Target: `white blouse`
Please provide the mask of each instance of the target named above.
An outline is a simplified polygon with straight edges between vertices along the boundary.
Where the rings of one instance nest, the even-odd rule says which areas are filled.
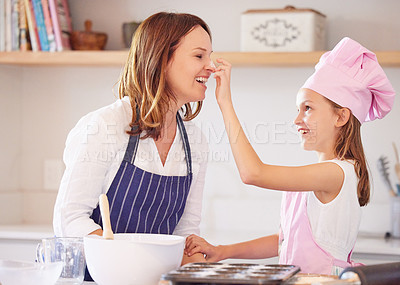
[[[60,186],[54,210],[53,223],[54,231],[56,236],[84,236],[100,228],[90,217],[93,210],[97,207],[99,195],[107,192],[116,174],[123,159],[129,138],[127,131],[132,118],[132,111],[129,98],[125,97],[112,104],[90,113],[80,119],[76,126],[71,130],[67,138],[63,157],[66,168]],[[208,144],[200,129],[191,122],[184,122],[188,136],[191,149],[193,178],[183,214],[173,233],[183,236],[200,233],[199,227],[201,218],[202,200],[208,153]],[[187,168],[181,135],[178,128],[164,165],[161,161],[154,140],[150,138],[140,140],[135,158],[134,165],[146,171],[162,175],[170,176],[175,175],[183,176],[187,175]]]

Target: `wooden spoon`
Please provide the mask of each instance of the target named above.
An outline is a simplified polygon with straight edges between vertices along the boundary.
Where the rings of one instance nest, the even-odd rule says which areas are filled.
[[[106,195],[102,193],[99,197],[99,203],[102,220],[103,226],[103,238],[113,240],[114,238],[113,232],[111,226],[110,218],[109,205],[108,199]]]
[[[395,166],[395,172],[397,176],[399,181],[400,181],[400,167],[399,156],[397,148],[395,143],[393,141],[393,146],[395,154],[396,161]]]

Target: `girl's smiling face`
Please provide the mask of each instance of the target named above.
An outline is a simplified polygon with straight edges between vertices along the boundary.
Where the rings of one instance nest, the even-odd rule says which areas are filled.
[[[338,116],[330,102],[322,95],[310,89],[303,88],[298,91],[296,102],[298,110],[298,115],[294,122],[296,124],[298,131],[301,135],[302,141],[302,147],[306,150],[313,150],[323,154],[329,157],[333,155],[333,151],[338,131],[337,123],[338,119]]]
[[[186,103],[201,101],[205,99],[206,83],[214,70],[210,56],[212,52],[212,48],[210,36],[208,34],[202,27],[197,26],[181,40],[170,61],[167,68],[166,73],[167,82],[177,99],[177,103],[179,107]]]

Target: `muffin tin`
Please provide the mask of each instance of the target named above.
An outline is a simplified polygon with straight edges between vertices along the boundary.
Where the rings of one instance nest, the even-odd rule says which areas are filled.
[[[280,284],[287,280],[300,271],[299,267],[291,265],[274,265],[243,263],[191,263],[183,266],[166,274],[162,275],[161,279],[171,281],[174,285],[197,284]]]

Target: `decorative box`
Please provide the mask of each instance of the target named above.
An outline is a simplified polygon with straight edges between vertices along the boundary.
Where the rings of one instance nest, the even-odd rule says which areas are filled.
[[[310,9],[298,9],[292,6],[288,6],[283,9],[267,10],[248,10],[241,15],[241,51],[253,51],[284,52],[302,52],[320,50],[325,50],[326,32],[325,33],[326,20],[326,16],[317,11]]]

